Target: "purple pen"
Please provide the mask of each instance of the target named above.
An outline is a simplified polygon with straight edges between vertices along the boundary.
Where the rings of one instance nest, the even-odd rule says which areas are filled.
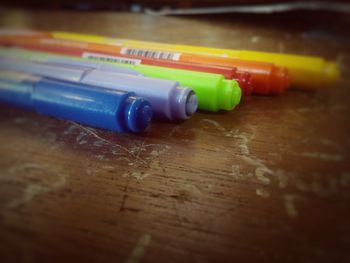
[[[197,110],[198,102],[197,97],[192,89],[179,86],[178,82],[167,80],[149,78],[144,76],[111,72],[81,65],[70,65],[58,63],[44,63],[25,60],[5,58],[0,58],[0,69],[7,70],[19,71],[56,79],[81,83],[91,85],[131,92],[135,92],[139,96],[143,97],[151,103],[155,117],[159,119],[178,120],[183,120],[188,118]]]

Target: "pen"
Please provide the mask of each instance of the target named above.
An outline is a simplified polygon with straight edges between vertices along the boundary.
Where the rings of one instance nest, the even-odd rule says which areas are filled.
[[[210,111],[227,110],[231,110],[240,102],[241,94],[241,90],[235,80],[226,80],[222,75],[184,70],[159,67],[144,65],[135,65],[119,64],[110,61],[100,63],[120,66],[134,70],[148,77],[161,79],[178,81],[181,86],[189,87],[193,89],[198,98],[198,108],[204,110]],[[85,59],[40,52],[36,52],[20,49],[12,49],[0,48],[0,56],[32,60],[45,62],[46,61],[52,61],[55,59],[64,59],[68,61],[86,61]],[[156,109],[153,105],[153,109],[156,114]]]
[[[137,133],[141,132],[147,128],[152,118],[152,109],[150,103],[142,98],[136,97],[134,93],[118,91],[116,90],[99,88],[83,84],[57,80],[23,73],[7,71],[0,71],[0,102],[23,108],[27,110],[35,111],[40,114],[55,117],[61,119],[74,121],[94,127],[107,129],[118,132],[132,132]]]
[[[214,48],[209,47],[169,44],[133,40],[123,39],[105,38],[105,37],[64,32],[52,32],[52,35],[57,38],[83,41],[97,43],[112,44],[118,46],[128,46],[137,48],[161,50],[166,50],[174,52],[178,52],[198,54],[239,59],[274,63],[279,66],[288,68],[290,74],[293,87],[296,88],[312,89],[321,87],[325,85],[331,85],[335,83],[339,77],[339,69],[336,63],[327,61],[320,57],[289,54],[284,54],[268,52],[241,50]]]
[[[0,43],[39,51],[59,53],[61,54],[86,58],[94,60],[134,65],[151,65],[155,66],[196,71],[223,75],[227,79],[237,81],[244,95],[249,95],[253,90],[253,86],[250,74],[247,72],[238,71],[235,67],[228,67],[205,64],[198,64],[167,60],[162,60],[142,57],[136,58],[121,54],[115,51],[114,48],[106,45],[97,45],[72,41],[48,38],[32,38],[22,37],[12,38],[0,37]]]
[[[77,47],[80,43],[85,46],[85,48],[101,52],[112,52],[136,58],[154,58],[160,60],[169,60],[178,61],[196,64],[201,64],[228,67],[234,67],[241,71],[247,72],[251,74],[251,79],[253,87],[253,93],[266,95],[271,94],[277,94],[282,92],[289,87],[290,82],[288,72],[285,68],[277,67],[273,63],[251,61],[236,59],[211,56],[200,54],[195,54],[182,52],[175,52],[162,49],[154,49],[149,46],[145,47],[135,46],[127,46],[122,43],[113,43],[109,42],[91,43],[88,36],[84,35],[70,34],[61,34],[53,31],[52,36],[58,40],[57,45],[61,39],[69,41],[65,43],[61,41],[61,45],[70,45]],[[55,41],[42,38],[42,41],[54,45]]]
[[[253,88],[250,74],[247,72],[243,72],[239,71],[234,67],[227,67],[204,64],[198,64],[182,62],[166,60],[160,60],[149,58],[131,58],[127,56],[110,54],[107,52],[102,53],[94,52],[76,51],[73,53],[71,49],[71,52],[66,52],[67,55],[77,55],[81,57],[93,60],[102,61],[121,63],[130,64],[135,64],[152,65],[154,66],[171,68],[210,73],[223,75],[225,79],[232,80],[236,80],[242,90],[242,92],[245,96],[250,95],[253,90]]]
[[[126,74],[122,74],[83,67],[78,65],[73,65],[54,63],[43,63],[2,57],[0,61],[0,68],[6,70],[19,71],[62,80],[75,82],[88,85],[100,86],[100,87],[125,91],[134,92],[139,96],[145,97],[151,103],[154,113],[159,119],[180,120],[189,118],[197,109],[197,97],[191,89],[180,87],[178,83],[174,81],[161,80]]]

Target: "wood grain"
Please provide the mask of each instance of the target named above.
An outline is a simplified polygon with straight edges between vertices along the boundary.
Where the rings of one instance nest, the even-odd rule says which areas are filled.
[[[343,69],[343,77],[336,87],[313,92],[290,91],[279,97],[254,96],[244,99],[237,109],[231,112],[208,113],[200,112],[184,123],[154,123],[144,135],[117,134],[82,126],[73,122],[57,120],[6,106],[0,106],[0,255],[2,262],[176,262],[349,262],[350,232],[350,191],[349,50],[346,34],[348,18],[338,16],[322,27],[324,34],[313,34],[318,21],[331,15],[323,13],[313,17],[302,15],[299,21],[284,20],[279,17],[202,17],[188,18],[157,17],[120,13],[87,13],[4,10],[0,12],[0,26],[5,27],[76,31],[114,36],[160,41],[309,54],[322,55],[330,59],[337,59]]]

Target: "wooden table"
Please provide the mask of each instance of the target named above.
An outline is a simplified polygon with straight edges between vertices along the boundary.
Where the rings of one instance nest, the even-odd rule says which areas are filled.
[[[93,261],[120,262],[349,262],[350,236],[350,136],[349,44],[348,34],[349,18],[338,15],[301,13],[296,20],[296,13],[273,16],[251,16],[235,15],[185,18],[145,16],[141,14],[53,12],[14,10],[1,10],[0,25],[13,28],[28,28],[42,30],[65,30],[158,41],[308,54],[321,55],[329,59],[337,59],[343,69],[343,77],[336,87],[323,89],[316,92],[289,91],[278,97],[253,96],[244,99],[235,111],[214,113],[200,112],[184,123],[154,123],[144,135],[120,134],[85,127],[73,122],[57,120],[6,106],[0,106],[0,262],[89,262]]]

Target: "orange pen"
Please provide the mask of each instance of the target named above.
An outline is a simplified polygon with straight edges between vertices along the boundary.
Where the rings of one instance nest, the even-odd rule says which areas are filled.
[[[172,60],[190,63],[199,64],[214,65],[226,67],[234,67],[238,69],[238,71],[247,72],[251,75],[251,80],[253,88],[253,93],[258,94],[277,94],[281,93],[288,88],[290,84],[290,80],[287,68],[275,66],[273,63],[258,62],[238,59],[226,58],[204,55],[185,53],[143,49],[114,46],[109,46],[119,50],[119,52],[124,55],[128,55],[134,57],[149,57],[166,60]]]
[[[38,46],[44,48],[45,46],[50,47],[58,47],[62,50],[72,48],[93,52],[121,55],[132,58],[151,58],[157,60],[177,61],[196,64],[213,65],[225,67],[237,68],[238,72],[248,72],[251,76],[251,83],[253,87],[253,93],[266,95],[271,94],[277,94],[281,93],[288,88],[290,81],[287,69],[278,67],[271,63],[258,62],[235,59],[193,54],[171,52],[130,48],[123,46],[91,43],[67,40],[63,39],[43,38],[21,38],[23,37],[13,38],[0,37],[0,43],[20,46],[25,47],[25,45]]]

